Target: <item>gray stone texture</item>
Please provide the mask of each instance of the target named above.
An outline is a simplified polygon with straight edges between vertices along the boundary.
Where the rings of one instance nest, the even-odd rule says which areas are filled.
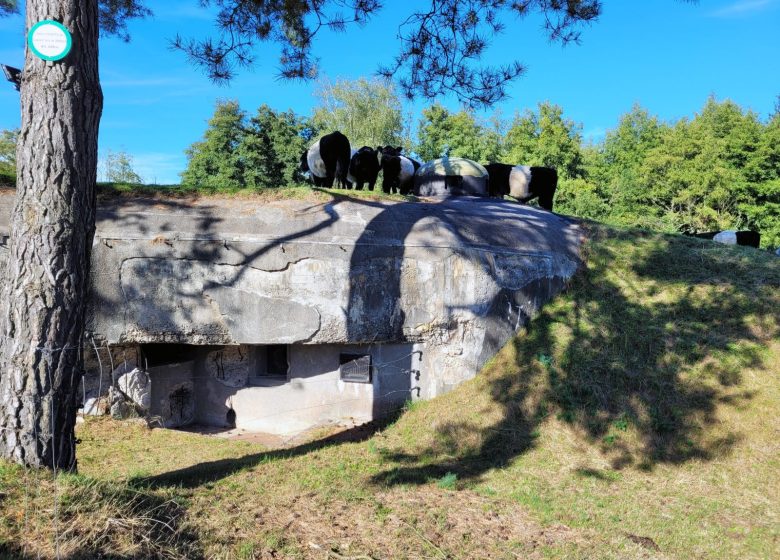
[[[574,221],[543,210],[502,200],[463,196],[432,202],[373,201],[334,196],[321,200],[184,199],[118,198],[100,202],[92,258],[92,294],[88,315],[88,330],[103,344],[129,346],[145,343],[177,343],[233,347],[222,351],[223,372],[203,372],[226,390],[220,399],[218,417],[223,418],[228,396],[235,402],[250,397],[237,390],[255,366],[239,367],[238,346],[277,344],[311,347],[307,360],[318,360],[317,345],[399,345],[421,351],[414,397],[431,398],[472,377],[543,304],[563,288],[579,266],[580,230]],[[193,392],[192,402],[207,400],[191,372],[179,364],[177,372],[149,371],[153,381],[150,409],[169,427],[196,419],[201,412],[182,400],[182,406],[171,411],[169,394]],[[6,231],[11,196],[0,195],[0,231]],[[370,404],[357,415],[363,419],[379,412]],[[286,398],[305,401],[303,387]],[[321,366],[308,365],[304,370],[311,373]],[[355,389],[355,400],[367,389]],[[334,376],[332,365],[322,371]],[[303,360],[299,351],[290,360]],[[249,351],[247,360],[259,359]]]
[[[131,369],[131,371],[115,376],[116,381],[114,386],[126,399],[134,404],[138,410],[144,413],[148,412],[151,406],[151,383],[149,375],[144,371],[138,368]]]

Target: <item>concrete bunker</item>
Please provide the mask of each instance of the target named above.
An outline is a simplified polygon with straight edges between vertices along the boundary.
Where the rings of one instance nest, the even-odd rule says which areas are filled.
[[[85,355],[84,401],[106,401],[113,414],[151,417],[168,428],[197,424],[290,436],[321,425],[354,425],[390,415],[410,399],[428,399],[448,391],[474,375],[544,303],[562,289],[579,265],[580,230],[573,221],[538,209],[483,197],[446,197],[436,202],[374,201],[336,197],[326,199],[320,194],[308,200],[289,200],[122,198],[102,200],[97,211],[97,226],[92,250],[91,293],[87,315]],[[0,194],[0,233],[8,230],[8,216],[14,197]]]
[[[418,396],[422,351],[409,344],[357,345],[196,345],[155,343],[134,345],[119,345],[101,349],[101,356],[110,351],[112,362],[121,364],[112,372],[103,371],[105,392],[116,391],[112,401],[121,400],[125,406],[121,408],[113,407],[118,416],[148,416],[157,425],[168,428],[201,427],[265,432],[289,437],[314,426],[333,424],[352,426],[370,421],[399,408],[405,401]],[[143,393],[129,391],[125,372],[128,368],[135,375],[144,375],[150,380]],[[99,366],[93,357],[87,364],[92,395],[96,386],[94,375]]]

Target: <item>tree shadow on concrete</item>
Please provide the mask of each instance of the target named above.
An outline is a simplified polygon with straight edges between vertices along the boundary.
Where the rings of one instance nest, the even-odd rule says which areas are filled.
[[[488,421],[475,420],[467,414],[455,414],[462,418],[435,424],[433,436],[411,452],[385,451],[388,466],[372,479],[379,484],[422,484],[451,472],[463,479],[477,479],[488,470],[505,467],[520,455],[535,447],[541,426],[552,415],[569,424],[587,443],[598,446],[616,470],[630,466],[648,470],[660,463],[677,464],[692,460],[709,460],[730,452],[743,435],[718,421],[718,406],[745,406],[754,395],[741,387],[743,369],[765,367],[762,345],[776,335],[780,305],[780,268],[775,261],[752,249],[732,249],[678,237],[616,232],[594,226],[590,229],[598,243],[589,246],[588,267],[575,278],[570,295],[547,308],[533,321],[527,334],[512,341],[513,351],[502,355],[479,381],[490,402],[474,402],[471,412],[482,405]]]
[[[530,252],[537,259],[550,248],[550,239],[565,235],[559,229],[573,228],[572,222],[539,211],[519,212],[516,204],[481,199],[454,201],[455,206],[441,204],[392,203],[334,196],[333,206],[343,201],[368,210],[370,216],[354,241],[349,263],[349,295],[345,311],[349,344],[409,343],[405,328],[407,311],[402,305],[403,266],[410,234],[415,229],[415,248],[433,251],[456,252],[495,279],[497,273],[491,255],[496,246],[512,247],[520,241],[535,250]],[[234,472],[274,458],[297,456],[344,440],[342,436],[291,448],[248,455],[242,458],[203,463],[139,481],[144,484],[197,486],[205,481],[228,476]],[[392,422],[415,388],[411,374],[404,380],[381,380],[374,384],[374,413],[384,419],[380,423]],[[503,319],[503,336],[487,336],[479,359],[484,362],[510,337],[519,321],[515,315]],[[493,300],[472,311],[481,316],[490,314],[495,306],[506,309],[511,290],[499,289]],[[402,362],[394,363],[394,369],[412,372],[411,354]],[[272,247],[264,245],[253,253],[241,255],[246,262]],[[370,427],[357,429],[361,439],[374,433]],[[317,225],[317,230],[333,225],[336,215],[331,220]],[[299,232],[301,240],[315,230],[307,229]],[[552,296],[552,291],[537,290],[545,298]],[[446,247],[438,246],[442,239],[447,239]],[[348,434],[345,439],[354,441],[354,434]],[[453,313],[457,308],[449,308],[446,313]]]
[[[202,299],[209,288],[236,286],[257,259],[276,249],[284,250],[284,244],[305,238],[330,227],[340,219],[335,207],[344,199],[335,197],[298,210],[305,213],[313,208],[324,210],[325,219],[313,220],[309,226],[297,231],[292,231],[261,242],[235,240],[221,230],[220,225],[230,221],[232,229],[240,220],[251,221],[252,216],[243,212],[248,205],[240,200],[225,199],[227,203],[223,205],[205,200],[193,205],[192,201],[158,198],[109,199],[98,211],[98,228],[95,244],[106,244],[108,256],[124,243],[134,244],[131,253],[117,257],[106,256],[108,270],[97,270],[93,276],[100,284],[100,275],[119,276],[119,289],[93,289],[90,295],[91,317],[96,317],[103,325],[113,323],[120,314],[124,316],[123,334],[140,327],[132,322],[131,316],[158,318],[157,330],[170,331],[168,342],[191,343],[186,333],[178,333],[183,323],[196,325],[203,320],[192,312],[198,305],[181,305],[181,301]],[[190,263],[191,272],[196,272],[199,264],[234,265],[232,274],[226,278],[206,281],[201,287],[189,283],[190,277],[182,271],[173,276],[169,263],[175,261]],[[141,286],[136,285],[138,279],[166,277],[165,285],[171,296],[161,302]],[[206,330],[211,344],[231,343],[228,337]],[[88,325],[88,330],[94,329],[96,325]]]

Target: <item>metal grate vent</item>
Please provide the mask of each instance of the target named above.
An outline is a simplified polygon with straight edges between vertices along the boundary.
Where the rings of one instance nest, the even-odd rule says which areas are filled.
[[[345,382],[362,383],[372,383],[371,366],[371,354],[340,354],[340,379]]]

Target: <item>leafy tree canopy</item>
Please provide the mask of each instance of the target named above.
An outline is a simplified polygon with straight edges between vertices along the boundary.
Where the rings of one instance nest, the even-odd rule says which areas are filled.
[[[114,152],[116,151],[109,150],[106,155],[104,162],[105,176],[106,181],[120,183],[135,184],[139,184],[143,182],[142,178],[133,168],[132,156],[123,151]]]
[[[477,161],[483,164],[498,160],[501,153],[501,126],[500,119],[496,119],[491,123],[480,123],[472,113],[464,109],[453,113],[437,103],[423,110],[421,119],[418,126],[418,140],[416,151],[420,158],[426,161],[444,156],[463,157]]]
[[[244,186],[252,188],[273,188],[303,181],[299,167],[301,154],[308,147],[313,131],[307,120],[299,117],[292,111],[276,112],[266,105],[262,105],[251,120],[238,149],[238,154],[244,166]]]
[[[15,174],[16,164],[16,146],[19,134],[19,129],[13,130],[4,130],[0,131],[0,173],[8,175]]]
[[[221,100],[216,102],[215,113],[209,121],[202,141],[196,142],[187,149],[188,166],[181,176],[183,184],[192,185],[221,190],[239,189],[245,186],[244,175],[244,163],[238,152],[238,148],[244,139],[246,114],[235,100]]]
[[[577,215],[617,224],[645,227],[667,231],[697,232],[730,229],[752,229],[761,232],[763,247],[780,247],[780,119],[776,113],[764,122],[753,112],[744,110],[734,103],[710,98],[693,118],[665,124],[638,105],[622,117],[618,125],[596,146],[582,150],[582,175],[574,181],[564,178],[559,191],[556,208]]]
[[[386,80],[360,78],[356,80],[321,81],[315,94],[319,102],[312,116],[313,124],[320,134],[326,134],[338,129],[348,137],[354,149],[367,145],[373,147],[379,145],[409,145],[410,141],[401,101],[392,83]]]
[[[293,111],[277,112],[266,105],[259,107],[255,116],[248,120],[246,113],[235,100],[217,101],[214,114],[208,123],[203,140],[193,143],[186,151],[188,162],[187,168],[182,174],[182,182],[187,185],[193,185],[214,191],[228,191],[246,188],[272,188],[302,181],[299,166],[301,155],[310,142],[313,132],[308,120],[297,116]]]
[[[507,133],[504,151],[504,160],[508,163],[520,163],[528,165],[540,165],[556,168],[561,176],[574,178],[582,175],[581,132],[581,125],[563,117],[563,108],[548,102],[539,103],[536,111],[527,110],[522,114],[516,114]]]

